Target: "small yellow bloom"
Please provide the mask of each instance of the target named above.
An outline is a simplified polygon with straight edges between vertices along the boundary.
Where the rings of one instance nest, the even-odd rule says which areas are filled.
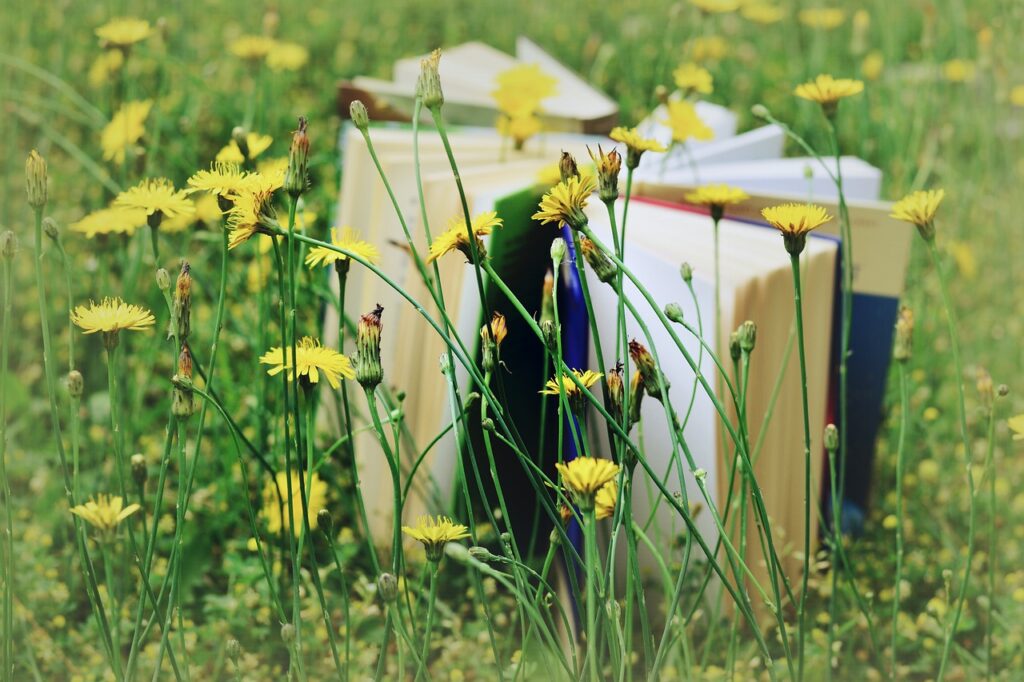
[[[671,128],[673,142],[682,143],[691,138],[704,141],[712,139],[714,135],[713,130],[706,125],[700,118],[692,102],[682,101],[671,101],[667,104],[668,110],[668,118],[661,120]]]
[[[1020,85],[1017,85],[1010,89],[1009,100],[1014,107],[1024,108],[1024,84]]]
[[[817,205],[807,204],[790,203],[762,209],[761,214],[767,222],[785,234],[798,235],[803,235],[833,219],[825,209]]]
[[[376,246],[360,238],[357,232],[350,227],[341,228],[340,235],[338,228],[331,227],[331,243],[335,246],[352,252],[370,263],[375,263],[379,261],[380,254]],[[334,264],[339,261],[345,261],[349,260],[347,255],[322,247],[318,246],[310,249],[305,259],[305,264],[310,268]]]
[[[721,36],[713,35],[711,36],[699,36],[689,41],[686,46],[692,60],[696,62],[701,63],[712,61],[718,61],[724,58],[729,52],[729,43]]]
[[[512,94],[523,100],[538,103],[545,99],[557,94],[557,79],[543,71],[538,64],[521,64],[508,69],[498,74],[495,79],[497,89],[491,94],[497,98],[499,93]]]
[[[724,184],[712,184],[698,187],[695,191],[685,194],[685,200],[689,203],[706,206],[712,209],[721,211],[725,206],[738,204],[748,199],[749,195],[741,189]]]
[[[230,52],[237,57],[247,60],[254,61],[261,60],[266,57],[273,49],[276,45],[276,41],[272,38],[266,36],[254,35],[243,35],[230,43],[228,47]]]
[[[878,79],[884,67],[884,58],[880,51],[875,50],[868,53],[863,60],[861,66],[861,72],[864,78],[870,81],[874,81]]]
[[[592,176],[574,176],[560,182],[549,190],[543,197],[539,205],[539,211],[533,214],[532,218],[546,224],[553,222],[557,224],[564,222],[574,229],[579,229],[587,223],[587,218],[583,211],[589,198],[596,188],[596,182]]]
[[[947,246],[948,250],[952,256],[960,273],[965,279],[970,280],[975,279],[978,273],[978,261],[974,252],[969,243],[957,241],[951,241]]]
[[[123,507],[123,499],[119,496],[109,496],[101,493],[95,498],[88,501],[84,504],[78,505],[70,509],[71,513],[81,518],[96,528],[103,534],[108,535],[113,533],[121,522],[140,510],[140,505],[134,503]]]
[[[97,56],[89,70],[88,75],[89,84],[94,88],[99,88],[108,82],[112,76],[120,70],[124,62],[124,53],[120,50],[113,49],[103,51]]]
[[[470,537],[467,526],[454,523],[451,518],[443,516],[432,517],[428,516],[422,516],[418,518],[415,526],[402,526],[402,532],[423,544],[428,560],[435,563],[439,561],[443,554],[444,547],[447,543]]]
[[[463,253],[467,259],[471,259],[472,255],[467,228],[464,217],[455,217],[450,221],[446,230],[433,240],[430,246],[427,262],[432,262],[449,253],[457,250]],[[473,235],[476,240],[476,251],[479,256],[484,257],[486,252],[480,237],[490,234],[494,228],[502,226],[502,219],[493,211],[486,211],[474,217],[471,226]]]
[[[116,234],[124,234],[131,236],[137,229],[146,225],[147,220],[146,211],[139,209],[112,206],[95,211],[85,216],[76,222],[71,223],[69,227],[71,231],[81,233],[87,238],[92,238],[97,235]]]
[[[114,47],[124,49],[149,37],[152,32],[149,22],[136,18],[127,17],[114,19],[96,29],[95,34],[100,40],[102,45],[106,47]]]
[[[782,8],[768,3],[757,2],[746,4],[741,8],[741,15],[745,18],[756,23],[767,25],[773,24],[782,20],[786,14]]]
[[[577,504],[585,511],[594,507],[596,494],[607,484],[614,481],[620,470],[618,465],[609,460],[580,456],[567,463],[557,463],[556,467],[563,483],[573,496]]]
[[[836,79],[828,74],[821,74],[812,81],[798,85],[794,90],[794,94],[803,99],[816,102],[826,107],[835,105],[841,99],[861,93],[865,89],[862,81],[850,79]]]
[[[512,139],[517,150],[521,149],[526,141],[541,131],[542,127],[540,119],[533,115],[510,117],[502,115],[498,117],[496,127],[499,134]]]
[[[801,10],[798,14],[798,20],[804,25],[810,28],[818,28],[828,30],[835,29],[844,23],[846,15],[844,10],[837,8],[818,7],[820,8],[809,8]]]
[[[76,307],[71,315],[71,322],[81,328],[86,335],[98,332],[115,333],[123,330],[142,331],[155,324],[155,319],[150,311],[140,306],[125,303],[121,298],[104,298],[100,305],[90,301],[88,306],[82,305]]]
[[[575,368],[572,372],[582,385],[588,389],[592,387],[604,374],[590,370],[581,371]],[[569,399],[581,398],[582,394],[579,387],[568,375],[563,374],[561,378],[565,393]],[[540,393],[546,395],[560,395],[558,376],[548,380],[544,388]]]
[[[153,104],[151,100],[125,102],[101,132],[100,141],[104,159],[120,164],[124,161],[126,151],[139,141],[145,133],[145,122],[151,110]]]
[[[638,132],[636,128],[627,128],[619,126],[614,128],[609,135],[611,139],[625,144],[629,150],[633,150],[639,153],[647,151],[660,152],[666,151],[666,147],[656,140],[642,137]]]
[[[1024,413],[1007,418],[1007,424],[1009,428],[1013,433],[1013,440],[1024,440]]]
[[[485,344],[490,341],[492,329],[493,330],[494,340],[495,344],[500,346],[507,335],[507,325],[505,316],[495,310],[492,316],[491,323],[482,325],[480,332],[481,338]]]
[[[690,0],[691,4],[703,12],[710,14],[721,13],[728,13],[733,12],[740,8],[741,3],[740,0]]]
[[[253,132],[246,134],[246,145],[248,149],[248,159],[255,159],[267,149],[272,143],[272,137]],[[237,143],[232,139],[228,144],[219,151],[215,158],[216,162],[227,162],[241,164],[245,162],[246,158],[242,153]]]
[[[690,91],[703,94],[710,94],[713,90],[713,77],[708,70],[692,62],[688,62],[682,64],[674,70],[673,75],[676,86],[685,91]]]
[[[270,534],[291,533],[293,523],[296,534],[304,533],[300,483],[298,471],[292,470],[291,475],[291,496],[289,497],[289,478],[287,472],[281,471],[277,473],[274,479],[266,482],[262,492],[262,504],[260,515],[267,523],[267,529]],[[318,528],[318,512],[327,506],[327,485],[315,472],[310,477],[304,473],[303,480],[306,489],[307,517],[311,530]],[[289,521],[289,499],[291,499],[291,516]]]
[[[224,196],[238,193],[247,188],[250,182],[249,175],[242,171],[239,163],[218,161],[212,164],[210,170],[199,170],[186,181],[189,186],[186,192],[190,194],[202,191],[211,193],[218,196]]]
[[[183,190],[175,190],[171,181],[163,178],[144,180],[135,186],[124,191],[115,199],[114,206],[144,210],[148,217],[158,213],[167,218],[172,218],[180,214],[191,215],[196,209]]]
[[[296,71],[302,68],[308,62],[309,54],[307,48],[300,44],[288,42],[276,42],[266,56],[266,63],[271,70],[276,72],[287,71]]]
[[[348,357],[332,349],[323,347],[318,340],[307,336],[298,341],[295,348],[295,363],[298,368],[298,375],[308,380],[310,384],[318,384],[321,371],[332,388],[336,389],[340,388],[340,378],[355,379],[355,372]],[[295,374],[292,370],[292,348],[273,347],[259,359],[260,363],[272,365],[266,374],[274,376],[287,369],[289,380],[295,381]]]
[[[952,83],[966,83],[974,80],[976,72],[974,63],[966,60],[958,59],[951,59],[942,64],[942,75],[945,80]]]
[[[937,190],[916,191],[906,196],[894,204],[890,216],[897,219],[914,224],[925,239],[930,241],[934,236],[934,218],[938,208],[944,198],[946,192],[942,189]]]
[[[618,486],[616,480],[611,480],[598,490],[595,496],[595,510],[597,519],[609,518],[613,515],[618,498]]]

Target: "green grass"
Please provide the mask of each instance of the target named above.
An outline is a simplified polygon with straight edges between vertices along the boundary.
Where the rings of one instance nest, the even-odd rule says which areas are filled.
[[[244,124],[275,139],[263,158],[284,157],[297,115],[310,118],[312,190],[302,199],[317,218],[308,233],[322,237],[330,223],[338,186],[336,80],[358,74],[387,76],[393,59],[476,38],[510,51],[517,34],[527,34],[620,102],[624,123],[642,118],[696,36],[725,36],[729,54],[707,65],[716,78],[712,99],[739,112],[742,126],[754,125],[749,106],[762,102],[824,151],[828,138],[818,110],[792,96],[793,85],[820,72],[861,78],[865,55],[878,51],[885,63],[862,96],[843,102],[839,124],[842,149],[882,167],[889,199],[919,188],[944,187],[948,194],[938,216],[938,247],[947,257],[966,370],[968,427],[980,506],[971,586],[946,679],[981,679],[986,671],[984,591],[990,564],[995,559],[993,678],[1011,680],[1024,666],[1024,532],[1021,447],[1011,442],[1004,418],[1024,411],[1024,266],[1020,178],[1024,173],[1024,108],[1010,103],[1010,90],[1024,85],[1024,6],[1012,0],[842,3],[868,11],[867,27],[850,17],[835,31],[811,30],[790,19],[766,28],[732,15],[703,18],[689,6],[643,0],[637,3],[342,2],[307,8],[294,3],[265,16],[250,3],[120,3],[4,3],[0,36],[0,230],[13,230],[22,247],[11,264],[10,373],[4,380],[15,567],[15,679],[103,679],[110,675],[86,591],[54,442],[45,382],[34,266],[33,217],[24,195],[24,159],[34,147],[49,161],[49,215],[57,221],[71,262],[73,303],[118,294],[157,313],[158,333],[122,335],[120,359],[125,456],[140,452],[149,464],[149,496],[163,451],[175,350],[161,341],[168,313],[156,285],[148,234],[140,230],[133,240],[85,240],[65,227],[143,177],[166,176],[180,186],[228,141],[233,126]],[[909,371],[904,577],[900,648],[900,678],[934,679],[967,545],[967,495],[958,429],[956,381],[936,275],[922,241],[915,242],[904,300],[917,315],[916,341]],[[231,435],[218,414],[210,410],[184,535],[182,635],[196,679],[223,679],[232,674],[225,647],[230,637],[240,640],[245,679],[280,679],[288,660],[238,491],[242,480]],[[225,407],[259,451],[279,458],[283,435],[257,408],[280,408],[279,383],[257,370],[257,357],[280,340],[273,306],[269,327],[258,313],[274,296],[258,285],[256,250],[249,246],[232,255],[216,386]],[[80,409],[82,492],[106,492],[116,480],[105,360],[101,339],[70,330],[60,254],[44,236],[44,268],[57,376],[67,373],[69,334],[86,385]],[[443,572],[432,638],[442,653],[432,675],[494,676],[488,622],[470,595],[484,593],[507,668],[520,632],[509,590],[487,578],[475,582],[450,561]],[[323,469],[351,602],[354,675],[372,675],[385,626],[368,559],[357,539],[350,468],[344,448]],[[895,373],[887,402],[867,534],[846,547],[886,643],[894,566],[894,467],[900,412]],[[219,270],[220,233],[216,226],[163,236],[160,265],[175,273],[180,257],[192,262],[195,289],[193,349],[208,358]],[[101,51],[92,30],[122,12],[158,22],[159,33],[132,51],[125,74],[92,84],[86,74]],[[848,594],[839,602],[835,679],[887,678],[888,656],[871,652],[865,625]],[[121,166],[103,161],[98,134],[120,99],[155,99],[142,153]],[[310,63],[298,72],[257,73],[225,50],[232,38],[264,28],[310,49]],[[812,574],[807,679],[823,679],[828,665],[826,624],[813,618],[828,611],[830,574]],[[334,674],[315,591],[309,581],[302,605],[310,680]],[[1011,392],[995,403],[996,510],[988,509],[987,415],[973,386],[981,367]],[[115,545],[117,594],[124,600],[123,633],[135,619],[137,577],[125,541]],[[337,628],[341,621],[341,584],[318,534],[314,539]],[[174,528],[173,496],[165,500],[155,571],[162,576]],[[970,82],[949,82],[941,66],[950,59],[969,60],[976,69]],[[749,630],[742,630],[737,680],[758,652]],[[141,652],[140,672],[152,674],[160,637],[151,633]],[[298,329],[317,328],[319,305],[299,307]],[[714,679],[726,663],[716,654],[696,676]],[[67,443],[70,401],[62,390],[59,407]],[[258,462],[247,454],[250,482],[262,473]],[[1000,540],[992,547],[988,520],[994,514]],[[497,538],[481,535],[493,553],[501,553]],[[691,634],[699,645],[706,624],[698,623]],[[288,563],[283,544],[271,556]],[[419,585],[418,562],[407,578]],[[263,485],[250,483],[254,504]]]

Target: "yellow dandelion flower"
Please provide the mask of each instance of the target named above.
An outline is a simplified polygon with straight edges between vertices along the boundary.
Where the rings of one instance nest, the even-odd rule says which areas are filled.
[[[296,345],[295,363],[298,368],[298,375],[312,384],[318,383],[322,372],[333,389],[340,388],[340,378],[355,379],[355,372],[348,357],[332,349],[323,347],[318,340],[308,336],[300,339]],[[292,348],[288,347],[282,352],[282,347],[272,347],[269,351],[259,358],[260,364],[273,365],[267,372],[269,376],[274,376],[287,369],[288,379],[294,381],[296,376],[291,367]]]
[[[1009,428],[1013,433],[1013,440],[1024,440],[1024,413],[1007,418],[1007,424]]]
[[[538,117],[531,115],[514,117],[500,116],[496,123],[496,127],[499,134],[512,139],[516,149],[521,149],[525,142],[530,138],[540,132],[542,128],[541,121]]]
[[[266,36],[254,35],[244,35],[230,42],[228,49],[234,55],[242,59],[254,61],[264,59],[273,49],[276,45],[276,41],[272,38]]]
[[[145,133],[145,122],[151,110],[153,102],[149,100],[125,102],[101,132],[100,141],[104,159],[119,164],[123,163],[126,151],[139,141]]]
[[[85,334],[92,334],[97,332],[110,333],[116,333],[122,330],[137,331],[142,331],[154,325],[156,320],[149,310],[140,306],[126,303],[121,298],[104,298],[100,304],[90,301],[88,306],[84,305],[77,306],[71,314],[71,322],[82,329]]]
[[[767,3],[755,2],[756,3],[745,4],[741,9],[741,15],[746,19],[764,25],[768,25],[776,23],[782,20],[786,14],[785,10],[775,5]]]
[[[540,102],[537,100],[518,92],[503,89],[499,89],[491,93],[496,105],[497,110],[501,112],[506,118],[525,118],[535,115],[540,106]]]
[[[238,192],[226,196],[233,203],[228,213],[229,249],[233,249],[247,241],[257,232],[274,225],[274,213],[271,203],[275,191],[280,188],[284,178],[267,176],[260,173],[253,173],[248,176],[247,185]]]
[[[724,184],[701,185],[694,191],[685,194],[685,200],[690,203],[709,207],[714,215],[716,211],[720,215],[725,206],[738,204],[748,199],[749,195],[741,189]]]
[[[500,346],[506,337],[508,332],[506,319],[504,315],[496,311],[492,315],[491,323],[482,325],[480,332],[481,338],[485,345],[490,341],[492,329],[493,331],[495,344]]]
[[[703,12],[710,14],[721,14],[733,12],[740,8],[741,4],[740,0],[690,0],[691,4]]]
[[[952,241],[946,246],[953,258],[960,273],[965,279],[972,280],[976,278],[979,269],[977,257],[969,243],[957,241]]]
[[[702,141],[711,140],[715,134],[699,117],[694,106],[691,102],[682,100],[680,101],[671,101],[667,104],[668,110],[668,117],[661,120],[672,129],[672,141],[682,143],[691,138]]]
[[[470,537],[467,526],[454,523],[451,518],[443,516],[432,517],[428,516],[419,516],[415,526],[402,526],[403,533],[422,543],[429,561],[436,563],[440,560],[443,554],[444,547],[447,543]]]
[[[266,63],[271,70],[276,72],[289,71],[296,71],[302,68],[309,61],[309,51],[303,45],[289,42],[276,42],[266,56]]]
[[[124,234],[131,236],[137,229],[146,225],[147,219],[145,210],[112,206],[95,211],[85,216],[76,222],[71,223],[69,227],[71,231],[80,233],[90,239],[98,235],[115,234]]]
[[[696,62],[700,63],[712,61],[718,61],[724,58],[729,53],[729,43],[721,36],[713,35],[711,36],[700,36],[688,41],[686,47],[691,59]]]
[[[218,196],[224,196],[238,193],[246,188],[250,184],[249,175],[243,171],[238,163],[221,161],[215,161],[209,170],[199,170],[188,179],[186,193],[191,194],[202,191],[211,193]]]
[[[635,168],[641,155],[646,151],[659,152],[663,152],[667,150],[661,143],[654,139],[644,137],[640,135],[636,128],[627,128],[619,126],[614,128],[609,135],[611,139],[626,145],[627,149],[627,167]]]
[[[532,218],[546,224],[553,222],[559,224],[564,222],[574,229],[580,229],[587,224],[587,218],[583,211],[589,198],[596,189],[596,182],[593,176],[574,176],[560,182],[549,190],[543,197],[539,205],[539,211],[533,214]]]
[[[144,180],[138,184],[120,193],[114,202],[115,206],[145,210],[148,217],[159,213],[163,218],[172,218],[180,214],[192,214],[196,209],[183,190],[175,190],[171,181],[163,178]]]
[[[709,71],[695,63],[691,62],[687,62],[682,64],[674,70],[673,75],[676,86],[685,91],[690,91],[703,94],[710,94],[713,90],[713,77]]]
[[[105,50],[99,54],[93,62],[89,70],[87,78],[90,85],[94,88],[99,88],[108,82],[112,76],[118,72],[124,63],[124,53],[119,50]]]
[[[123,505],[123,498],[119,496],[110,496],[101,494],[85,503],[71,508],[69,512],[79,517],[100,531],[104,535],[112,534],[116,530],[120,523],[141,509],[139,504]]]
[[[304,532],[301,498],[300,482],[298,472],[293,470],[291,474],[291,516],[289,520],[289,478],[287,472],[282,471],[277,473],[274,479],[266,482],[262,492],[262,503],[260,516],[265,520],[269,534],[291,533],[293,523],[297,535]],[[318,511],[327,507],[327,484],[314,472],[312,476],[302,475],[306,490],[307,516],[311,531],[318,527]]]
[[[592,387],[604,374],[590,370],[583,371],[576,369],[571,370],[575,376],[584,387],[588,389]],[[565,393],[571,399],[582,398],[582,394],[579,387],[567,374],[563,374],[561,378]],[[558,377],[555,377],[546,381],[545,388],[539,392],[544,395],[560,395]]]
[[[165,218],[161,220],[159,228],[161,232],[173,234],[183,232],[192,227],[199,219],[197,212],[197,203],[191,199],[187,199],[188,204],[193,208],[188,212],[183,212],[178,214],[171,218]]]
[[[864,86],[862,81],[851,79],[836,79],[828,74],[821,74],[811,81],[798,85],[794,90],[794,94],[803,99],[819,103],[824,107],[834,107],[839,100],[848,97],[862,93]]]
[[[248,159],[254,159],[258,157],[272,144],[273,137],[253,132],[249,132],[246,136],[246,142]],[[246,161],[246,156],[243,154],[236,141],[232,139],[229,143],[222,148],[215,157],[215,161],[242,164]]]
[[[865,56],[861,64],[861,74],[866,80],[873,81],[878,79],[884,67],[884,58],[881,52],[877,50],[873,50]]]
[[[538,64],[522,64],[510,68],[498,74],[495,79],[497,87],[496,92],[514,93],[520,98],[531,101],[539,102],[556,94],[558,82],[556,78],[544,72]]]
[[[149,21],[128,17],[114,19],[94,30],[95,34],[100,40],[102,45],[106,47],[127,48],[151,36],[152,31]]]
[[[916,191],[896,202],[892,207],[891,217],[914,224],[922,236],[929,241],[935,237],[934,218],[939,206],[944,198],[946,192],[942,189],[936,190]]]
[[[616,480],[611,480],[599,489],[595,495],[595,510],[597,519],[601,519],[610,518],[614,513],[618,498],[618,486]]]
[[[449,253],[457,250],[463,253],[467,259],[473,258],[468,235],[468,231],[463,217],[456,217],[450,221],[446,230],[435,239],[429,247],[428,264]],[[475,216],[472,221],[472,232],[476,240],[476,252],[483,258],[486,254],[483,242],[478,238],[490,234],[494,228],[502,226],[502,219],[493,211],[488,211]]]
[[[1009,100],[1014,107],[1024,108],[1024,84],[1020,85],[1017,85],[1010,89]]]
[[[358,233],[350,227],[344,227],[340,231],[335,227],[331,227],[331,242],[334,246],[345,249],[371,263],[379,262],[380,253],[376,246],[360,238]],[[349,259],[347,255],[322,247],[318,246],[310,249],[305,258],[305,263],[308,267],[327,266],[342,261],[347,262]]]
[[[973,62],[960,59],[952,59],[943,63],[941,70],[943,78],[947,81],[953,83],[966,83],[974,80],[976,73],[976,68]]]
[[[790,203],[762,209],[761,214],[767,222],[785,234],[798,235],[804,235],[832,219],[825,209],[817,205],[809,204]]]
[[[820,7],[818,8],[809,8],[801,10],[798,14],[798,19],[800,23],[810,28],[815,28],[827,30],[831,30],[836,28],[843,24],[846,18],[846,14],[844,10],[837,8]]]
[[[580,456],[567,463],[557,463],[556,468],[564,485],[570,492],[581,509],[587,511],[594,508],[595,496],[606,484],[614,481],[620,470],[618,465],[609,460]]]

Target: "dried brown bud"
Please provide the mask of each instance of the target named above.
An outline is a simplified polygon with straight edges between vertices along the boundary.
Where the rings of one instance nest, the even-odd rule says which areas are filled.
[[[599,197],[606,204],[618,200],[618,179],[622,163],[621,156],[614,148],[606,154],[599,145],[597,157],[588,147],[588,152],[595,165],[598,179]]]
[[[617,269],[615,265],[596,245],[593,241],[585,237],[580,237],[580,249],[584,258],[600,281],[610,284],[616,279]]]
[[[666,392],[669,387],[669,382],[656,366],[653,356],[643,344],[634,339],[629,342],[629,352],[642,376],[646,392],[658,401],[663,398],[661,386],[663,382]]]
[[[563,182],[571,178],[580,176],[577,164],[574,157],[568,152],[562,151],[559,162],[560,177]]]

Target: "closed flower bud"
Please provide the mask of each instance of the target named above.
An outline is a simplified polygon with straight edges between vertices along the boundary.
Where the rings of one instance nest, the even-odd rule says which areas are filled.
[[[606,203],[614,202],[618,197],[618,179],[621,168],[621,157],[615,148],[606,154],[599,145],[597,157],[588,148],[591,158],[594,161],[597,173],[599,190],[599,198]]]
[[[539,325],[541,330],[543,339],[546,346],[549,350],[554,351],[557,349],[558,337],[559,333],[558,328],[553,320],[542,320]]]
[[[280,629],[281,640],[284,642],[286,646],[291,647],[295,640],[295,627],[290,623],[283,623]]]
[[[356,344],[356,378],[363,387],[372,389],[381,383],[383,376],[380,353],[381,331],[381,316],[384,309],[378,304],[375,309],[361,316],[357,327]]]
[[[380,574],[377,579],[377,586],[378,592],[382,600],[386,603],[390,603],[396,600],[398,596],[398,582],[396,578],[393,574],[385,572]]]
[[[308,188],[308,161],[310,142],[307,132],[308,120],[301,115],[298,120],[298,128],[293,134],[289,152],[288,162],[283,186],[286,192],[293,197],[299,197]]]
[[[610,411],[616,422],[621,422],[622,418],[622,413],[624,393],[624,387],[622,375],[623,368],[620,362],[615,368],[609,369],[606,376],[608,399]]]
[[[170,278],[169,273],[166,269],[161,267],[156,271],[156,282],[160,291],[167,291],[170,286]]]
[[[683,310],[679,304],[674,302],[666,305],[664,312],[666,317],[671,321],[681,324],[684,320]]]
[[[436,49],[426,58],[421,60],[421,69],[416,88],[416,96],[422,100],[424,106],[430,109],[440,108],[444,101],[439,72],[439,63],[441,56],[441,49]]]
[[[663,382],[666,392],[669,387],[669,383],[667,379],[656,366],[653,356],[645,346],[634,339],[629,342],[629,354],[636,364],[641,374],[646,392],[658,401],[663,398],[661,386]]]
[[[669,91],[667,87],[661,84],[655,87],[654,94],[656,100],[661,104],[667,104],[669,97]]]
[[[43,230],[47,237],[55,242],[59,242],[60,235],[57,222],[51,217],[48,216],[43,219],[42,224]]]
[[[823,440],[826,450],[833,452],[837,451],[839,447],[839,433],[837,428],[834,424],[830,423],[825,427]]]
[[[329,511],[329,510],[321,508],[317,513],[317,517],[318,527],[325,536],[330,536],[333,531],[333,519]]]
[[[680,267],[680,275],[684,282],[688,284],[692,281],[693,273],[692,266],[687,262],[683,262]]]
[[[566,241],[561,237],[557,237],[551,242],[550,252],[550,256],[554,267],[557,268],[561,263],[565,257],[567,249]]]
[[[756,104],[751,107],[751,111],[752,115],[756,118],[763,119],[767,119],[771,118],[771,114],[768,108],[762,104]]]
[[[6,230],[2,233],[0,233],[0,254],[5,259],[9,261],[12,260],[18,249],[18,240],[16,235],[10,230]]]
[[[361,100],[354,100],[350,105],[349,110],[350,118],[354,126],[359,130],[364,131],[368,128],[369,122],[369,117],[367,109]]]
[[[912,353],[914,322],[913,312],[909,307],[901,306],[895,326],[895,340],[893,354],[894,359],[900,362],[907,362],[910,358]]]
[[[730,357],[733,362],[738,362],[742,354],[742,348],[741,348],[739,331],[737,330],[730,333],[729,340],[729,349]]]
[[[611,284],[616,277],[617,268],[605,254],[597,247],[593,241],[585,237],[580,237],[580,249],[586,261],[600,281]]]
[[[226,644],[225,652],[229,660],[230,659],[236,666],[241,653],[241,646],[238,640],[234,638],[229,638]]]
[[[192,278],[190,272],[190,264],[184,260],[176,282],[172,308],[172,323],[179,343],[185,343],[190,333],[191,295]]]
[[[137,453],[130,458],[131,474],[134,481],[138,486],[143,486],[147,477],[147,468],[144,455]]]
[[[507,329],[505,317],[500,313],[494,312],[490,323],[483,325],[480,331],[482,350],[483,368],[488,372],[492,371],[497,367],[499,360],[499,347],[507,335]]]
[[[756,343],[756,324],[749,320],[742,323],[738,329],[740,347],[742,351],[748,354],[753,351]]]
[[[996,390],[996,395],[1001,398],[1005,397],[1009,394],[1010,390],[1008,384],[1000,384]]]
[[[630,384],[629,405],[629,415],[627,433],[634,425],[640,421],[642,401],[644,396],[644,384],[641,371],[635,371]]]
[[[235,126],[232,130],[231,136],[233,141],[235,142],[243,158],[249,159],[248,132],[243,126]]]
[[[184,419],[194,414],[196,407],[192,389],[192,378],[193,368],[191,356],[187,345],[183,345],[178,360],[177,372],[172,379],[173,388],[172,393],[172,412],[176,417]]]
[[[703,468],[699,468],[695,470],[694,469],[693,474],[695,478],[698,482],[703,482],[707,476],[707,472]]]
[[[478,561],[485,562],[489,561],[492,555],[490,551],[483,547],[477,546],[468,547],[468,552],[470,556]]]
[[[82,374],[77,370],[71,370],[67,376],[67,387],[69,395],[73,398],[77,399],[82,396],[84,388],[84,382]]]
[[[45,160],[36,150],[32,150],[27,158],[25,166],[26,186],[27,197],[29,205],[38,210],[43,208],[47,202],[47,165]]]
[[[560,177],[563,182],[570,178],[579,176],[579,172],[577,164],[574,157],[568,152],[563,151],[560,156],[559,165]]]

